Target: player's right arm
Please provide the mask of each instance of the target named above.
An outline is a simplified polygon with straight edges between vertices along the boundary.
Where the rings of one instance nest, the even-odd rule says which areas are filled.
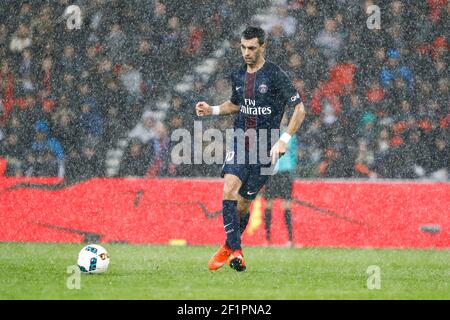
[[[240,111],[240,107],[237,105],[228,100],[222,104],[217,106],[211,106],[205,102],[201,101],[196,104],[196,112],[198,116],[220,115],[227,115],[237,113],[241,112]]]

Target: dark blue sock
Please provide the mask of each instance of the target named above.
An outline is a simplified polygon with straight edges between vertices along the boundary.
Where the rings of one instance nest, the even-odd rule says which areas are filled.
[[[266,235],[266,239],[267,241],[271,241],[271,234],[270,230],[271,228],[272,214],[271,209],[266,208],[265,211],[265,223]]]
[[[250,212],[249,212],[240,217],[240,234],[242,235],[244,232],[248,224],[250,216]]]
[[[223,200],[223,222],[227,238],[226,243],[234,250],[241,249],[240,228],[240,220],[237,211],[237,201],[233,200]]]
[[[286,209],[285,212],[285,220],[288,232],[289,241],[293,242],[292,241],[293,239],[292,224],[292,218],[291,211],[290,209]]]

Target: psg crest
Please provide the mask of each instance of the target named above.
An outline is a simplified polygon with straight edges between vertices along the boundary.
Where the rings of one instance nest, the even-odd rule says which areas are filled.
[[[267,85],[263,84],[261,84],[258,89],[260,93],[264,94],[265,93],[269,90],[268,89]]]

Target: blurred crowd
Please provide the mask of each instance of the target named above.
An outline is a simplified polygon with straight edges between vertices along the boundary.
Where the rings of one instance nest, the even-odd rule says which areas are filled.
[[[319,0],[263,1],[211,0],[172,1],[140,0],[21,1],[3,0],[0,15],[0,159],[0,172],[10,176],[56,176],[77,179],[104,176],[106,153],[123,137],[128,141],[118,174],[122,176],[219,176],[221,165],[175,165],[170,162],[170,134],[178,128],[193,130],[195,102],[203,100],[217,105],[230,97],[229,71],[243,62],[239,50],[239,27],[250,24],[260,24],[268,33],[267,57],[286,70],[300,94],[309,114],[298,134],[298,177],[349,178],[449,179],[450,166],[450,96],[449,92],[450,32],[450,0],[403,1]],[[230,41],[232,49],[221,58],[211,78],[194,77],[192,91],[176,92],[173,87],[197,65],[211,55],[224,40]],[[71,3],[81,6],[83,23],[80,29],[71,27],[64,12]],[[367,7],[379,4],[381,11],[381,28],[369,28]],[[233,127],[233,116],[204,120],[204,129],[211,127],[224,129]],[[169,106],[164,118],[156,117],[155,102],[167,96]],[[268,14],[261,15],[257,8],[272,7]]]
[[[120,165],[119,176],[169,175],[169,132],[163,119],[155,116],[156,103],[194,65],[208,56],[217,42],[222,39],[235,22],[248,16],[253,1],[248,2],[248,10],[234,11],[237,1],[201,0],[181,1],[134,0],[26,1],[2,0],[0,15],[0,174],[11,176],[55,176],[71,179],[81,179],[104,176],[107,151],[115,146],[120,138],[127,139],[127,146]],[[76,13],[68,9],[71,4],[80,7],[81,25],[75,26]]]

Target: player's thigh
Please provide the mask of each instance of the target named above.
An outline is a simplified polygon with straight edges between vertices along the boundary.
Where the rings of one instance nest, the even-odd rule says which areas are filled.
[[[237,200],[237,194],[242,185],[247,179],[249,172],[247,166],[241,164],[229,163],[225,162],[222,168],[221,176],[224,178],[224,190],[223,195],[224,199]]]
[[[226,200],[237,200],[238,192],[242,185],[242,183],[241,179],[237,176],[233,174],[226,173],[225,175],[224,173],[224,181],[223,198]]]

